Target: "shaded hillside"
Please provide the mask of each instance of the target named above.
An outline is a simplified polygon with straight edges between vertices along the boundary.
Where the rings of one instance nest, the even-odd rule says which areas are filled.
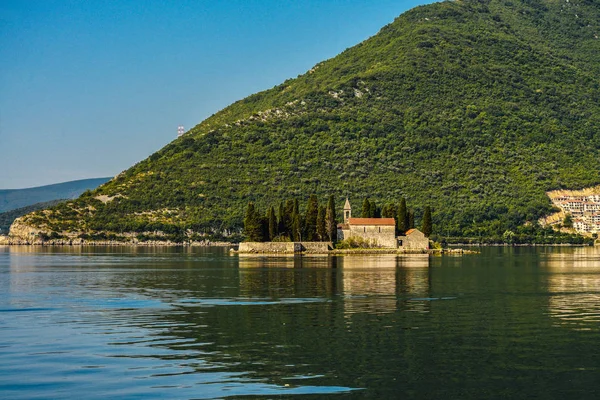
[[[37,187],[21,189],[0,189],[0,212],[3,212],[31,205],[42,202],[61,199],[74,199],[81,195],[84,191],[95,189],[102,184],[110,180],[112,178],[93,178],[73,181]]]
[[[81,230],[140,231],[190,229],[198,231],[240,228],[246,203],[253,201],[262,208],[290,197],[298,197],[302,205],[312,192],[321,198],[334,193],[341,208],[343,198],[348,195],[357,207],[366,195],[380,203],[397,202],[404,195],[419,217],[424,204],[433,206],[434,232],[452,235],[500,234],[552,211],[546,190],[592,186],[600,183],[600,0],[477,0],[435,3],[408,11],[369,39],[318,65],[305,74],[235,103],[196,126],[191,131],[70,206],[60,206],[52,216],[30,216],[29,223],[53,230]],[[113,200],[104,203],[93,198],[101,194]]]

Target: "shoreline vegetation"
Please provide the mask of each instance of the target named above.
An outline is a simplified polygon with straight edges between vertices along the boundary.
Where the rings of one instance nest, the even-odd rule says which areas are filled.
[[[384,248],[371,248],[333,249],[325,253],[298,252],[294,253],[267,252],[241,253],[234,249],[239,246],[239,242],[219,241],[213,241],[209,240],[177,242],[169,241],[152,241],[138,242],[111,240],[88,241],[79,239],[69,240],[62,239],[44,240],[38,239],[29,241],[0,234],[0,246],[89,246],[148,247],[229,247],[234,254],[261,254],[265,255],[290,254],[329,254],[333,255],[352,254],[476,254],[480,252],[470,249],[480,247],[584,247],[591,244],[575,243],[469,243],[446,243],[444,247],[439,247],[426,250],[419,250]],[[595,241],[594,246],[600,246],[600,241]],[[462,248],[467,246],[469,249]]]

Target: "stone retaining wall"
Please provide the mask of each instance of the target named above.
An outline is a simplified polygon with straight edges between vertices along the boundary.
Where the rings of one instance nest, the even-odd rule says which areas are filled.
[[[301,252],[314,253],[327,253],[332,246],[331,243],[325,242],[242,242],[239,246],[238,253],[297,253]]]

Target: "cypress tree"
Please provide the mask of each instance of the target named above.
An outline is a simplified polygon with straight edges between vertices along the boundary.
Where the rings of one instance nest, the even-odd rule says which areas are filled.
[[[277,236],[277,221],[275,215],[275,211],[273,206],[272,205],[269,209],[268,216],[268,240],[271,241]]]
[[[410,210],[408,214],[408,229],[412,229],[415,228],[414,211],[412,210]]]
[[[291,240],[293,236],[293,225],[294,203],[294,199],[288,199],[285,204],[284,213],[284,232]]]
[[[277,234],[280,235],[285,234],[285,222],[284,224],[285,218],[284,203],[280,202],[279,206],[278,219],[278,223]]]
[[[365,198],[365,199],[362,206],[362,210],[361,217],[364,218],[369,218],[371,210],[370,205],[368,198]]]
[[[326,216],[326,211],[324,206],[320,206],[319,209],[317,219],[317,236],[319,241],[326,241],[327,239],[326,222],[325,218]]]
[[[257,218],[260,222],[260,236],[259,241],[262,242],[269,241],[269,220],[267,215],[261,215],[257,212]]]
[[[432,232],[432,221],[431,210],[430,206],[426,206],[424,210],[424,213],[422,223],[422,231],[426,237],[430,236]]]
[[[244,220],[244,232],[247,237],[249,241],[262,241],[262,229],[260,217],[256,210],[253,202],[249,202],[247,208],[246,214]]]
[[[369,218],[376,218],[378,213],[377,210],[377,206],[375,202],[373,201],[371,201],[369,205]]]
[[[300,221],[300,216],[297,212],[293,214],[292,232],[292,236],[294,241],[298,242],[302,240],[302,229]]]
[[[318,241],[317,230],[317,224],[319,208],[317,196],[312,194],[309,198],[306,211],[305,222],[305,237],[307,241]]]
[[[406,205],[406,201],[405,198],[401,198],[400,205],[398,206],[397,213],[397,225],[398,233],[400,234],[404,234],[408,229],[408,213]]]
[[[326,221],[326,230],[329,241],[333,242],[337,241],[337,230],[336,215],[334,197],[333,195],[330,195],[325,217]]]
[[[381,212],[383,218],[397,218],[396,206],[392,203],[393,204],[388,204],[384,206]]]

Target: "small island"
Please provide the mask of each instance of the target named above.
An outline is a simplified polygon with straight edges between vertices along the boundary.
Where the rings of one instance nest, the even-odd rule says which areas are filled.
[[[347,197],[343,209],[343,223],[337,223],[333,196],[330,196],[327,207],[319,207],[316,195],[311,195],[304,215],[300,214],[297,200],[290,200],[279,205],[279,218],[275,217],[274,207],[270,207],[264,218],[253,203],[249,202],[244,223],[244,231],[249,240],[239,244],[238,253],[260,253],[264,254],[301,253],[416,253],[420,254],[430,252],[432,247],[428,236],[431,232],[432,227],[430,207],[426,207],[422,218],[422,231],[414,227],[414,213],[407,209],[405,199],[401,199],[399,207],[390,204],[380,209],[368,198],[364,200],[361,217],[352,217],[352,207]]]

